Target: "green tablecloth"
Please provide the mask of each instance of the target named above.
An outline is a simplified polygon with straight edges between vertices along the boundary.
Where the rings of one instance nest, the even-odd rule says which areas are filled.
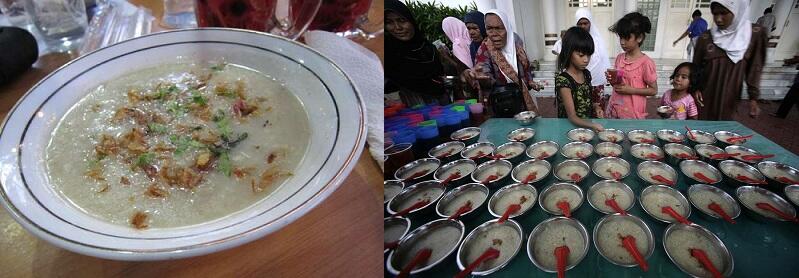
[[[702,216],[702,212],[693,208],[689,220],[710,230],[720,238],[733,255],[734,261],[733,277],[799,277],[799,224],[780,222],[757,222],[743,212],[734,225],[720,220],[710,220]],[[632,173],[622,181],[630,186],[636,194],[636,202],[630,213],[644,220],[650,227],[655,237],[655,252],[648,259],[650,269],[646,273],[637,268],[625,268],[611,264],[599,254],[592,242],[587,255],[577,266],[566,273],[568,277],[680,277],[687,276],[676,267],[667,256],[663,248],[662,236],[667,224],[655,220],[644,212],[637,200],[642,189],[648,185]],[[623,131],[642,129],[654,132],[660,129],[670,129],[683,131],[686,124],[691,128],[712,132],[723,130],[732,131],[743,135],[756,133],[737,122],[725,121],[714,122],[706,121],[642,120],[601,120],[595,120],[606,128],[619,129]],[[527,238],[536,225],[550,216],[538,205],[522,216],[515,218],[521,225],[524,231],[522,248],[506,267],[489,276],[496,277],[554,277],[555,274],[543,272],[532,264],[526,251]],[[530,127],[536,130],[534,141],[551,140],[563,145],[568,142],[566,131],[576,127],[565,119],[539,119]],[[799,167],[799,157],[760,135],[755,135],[745,146],[765,154],[778,154],[772,160]],[[481,126],[482,130],[480,141],[489,141],[497,145],[506,143],[506,133],[522,126],[512,119],[490,119]],[[590,237],[596,223],[604,214],[596,211],[585,200],[573,216],[587,227]],[[438,266],[417,276],[421,277],[451,277],[459,271],[453,255]],[[484,204],[478,214],[464,222],[468,232],[492,218]],[[436,218],[431,216],[421,219],[411,217],[413,229]],[[629,140],[621,144],[625,150],[623,158],[631,162],[633,169],[636,165],[629,154]],[[585,190],[601,179],[592,174],[581,186]],[[690,181],[681,178],[676,187],[685,194]],[[730,195],[735,196],[733,186],[720,185]],[[595,154],[587,161],[590,165],[598,158]],[[559,155],[552,166],[566,159]],[[555,181],[553,177],[548,183],[536,189],[540,190]],[[797,132],[792,129],[784,132]]]

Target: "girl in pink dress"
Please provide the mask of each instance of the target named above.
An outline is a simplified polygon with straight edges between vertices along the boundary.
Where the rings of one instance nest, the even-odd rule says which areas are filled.
[[[634,12],[626,15],[609,29],[618,35],[621,47],[625,51],[616,57],[615,62],[616,74],[605,73],[609,83],[613,84],[613,92],[608,102],[606,114],[608,118],[623,119],[643,119],[647,117],[646,97],[657,95],[657,76],[654,61],[642,52],[640,48],[646,36],[651,30],[650,20],[645,16],[637,12]]]
[[[670,78],[672,82],[673,89],[666,91],[662,97],[661,101],[661,105],[671,107],[673,112],[669,118],[671,119],[684,120],[689,119],[696,120],[698,116],[698,112],[696,104],[692,95],[699,89],[699,74],[691,62],[684,62],[677,66]]]

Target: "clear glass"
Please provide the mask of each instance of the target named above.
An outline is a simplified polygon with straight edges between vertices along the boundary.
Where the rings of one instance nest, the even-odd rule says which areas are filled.
[[[41,35],[53,51],[70,51],[75,49],[79,46],[88,26],[86,10],[83,0],[25,0],[25,8],[29,15],[32,22]]]
[[[383,22],[370,22],[368,19],[368,12],[373,0],[323,0],[322,4],[317,15],[309,28],[311,30],[320,30],[334,32],[343,37],[351,38],[372,39],[383,33]]]
[[[197,0],[195,8],[198,27],[222,27],[248,29],[265,32],[285,37],[293,40],[299,37],[307,28],[319,9],[322,0]]]
[[[30,19],[25,11],[24,2],[23,0],[0,0],[0,12],[6,16],[10,24],[14,26],[22,28],[26,28],[30,24]]]
[[[164,0],[164,11],[161,23],[166,27],[175,29],[190,28],[197,27],[197,23],[195,13],[194,0]]]

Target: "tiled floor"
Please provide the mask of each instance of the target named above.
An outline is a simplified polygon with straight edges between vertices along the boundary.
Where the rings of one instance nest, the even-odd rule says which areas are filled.
[[[756,119],[753,119],[748,116],[748,105],[744,102],[740,102],[738,106],[738,113],[734,119],[751,129],[780,145],[795,154],[799,154],[799,120],[799,110],[793,108],[786,119],[780,119],[768,115],[776,111],[779,106],[780,102],[775,101],[765,103],[761,103],[762,114]],[[539,105],[543,117],[557,117],[556,108],[554,104],[554,97],[538,98]],[[655,109],[659,104],[659,99],[653,98],[649,98],[648,103],[650,118],[658,118]]]

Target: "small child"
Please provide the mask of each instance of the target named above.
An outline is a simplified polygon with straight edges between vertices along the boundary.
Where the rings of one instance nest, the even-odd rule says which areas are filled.
[[[672,107],[671,119],[685,120],[690,119],[695,120],[698,116],[698,110],[692,95],[699,89],[700,79],[698,72],[691,62],[685,62],[678,65],[671,76],[673,89],[666,91],[661,100],[661,105]]]
[[[606,114],[606,118],[629,119],[644,119],[647,115],[646,102],[647,96],[654,96],[657,92],[657,75],[654,61],[641,51],[640,47],[643,43],[647,33],[651,33],[651,23],[647,17],[637,12],[634,12],[626,15],[609,29],[618,35],[621,47],[624,52],[618,55],[615,60],[614,66],[621,78],[621,83],[613,79],[610,73],[606,71],[606,77],[613,86],[614,90],[608,102]]]
[[[600,124],[585,120],[589,118],[596,118],[598,103],[593,103],[591,97],[592,88],[591,83],[591,73],[586,68],[595,49],[592,37],[589,32],[579,27],[572,27],[563,35],[562,50],[559,54],[557,63],[559,72],[555,77],[555,86],[558,118],[568,118],[573,125],[592,129],[598,132],[604,130]]]

